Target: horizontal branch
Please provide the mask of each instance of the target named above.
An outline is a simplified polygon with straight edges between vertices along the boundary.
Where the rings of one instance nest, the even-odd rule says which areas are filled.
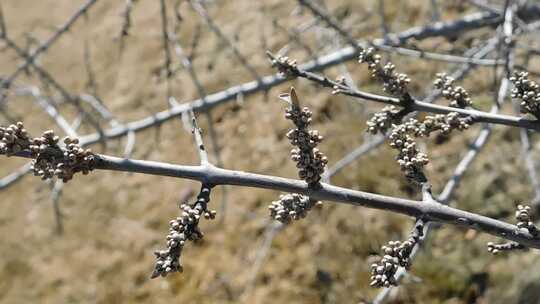
[[[535,237],[526,231],[521,231],[518,227],[495,219],[449,207],[436,202],[424,202],[391,197],[365,192],[357,191],[322,183],[319,188],[309,188],[305,182],[299,180],[224,169],[212,166],[188,166],[149,161],[125,159],[97,154],[95,168],[99,169],[155,175],[196,180],[204,184],[219,185],[232,185],[276,190],[286,192],[303,194],[317,200],[337,202],[377,209],[390,211],[429,221],[440,222],[465,227],[484,232],[517,242],[532,248],[540,248],[540,237]]]
[[[490,123],[504,125],[540,131],[540,122],[520,117],[490,113],[472,109],[457,108],[427,103],[414,99],[407,100],[405,104],[398,98],[364,92],[353,88],[345,84],[330,80],[329,78],[298,68],[290,66],[289,70],[293,76],[304,78],[314,82],[324,87],[331,88],[341,94],[369,101],[372,101],[397,106],[405,106],[412,111],[417,111],[434,113],[439,114],[446,114],[456,112],[463,116],[470,117],[476,122]],[[276,59],[273,55],[268,53],[269,57]]]

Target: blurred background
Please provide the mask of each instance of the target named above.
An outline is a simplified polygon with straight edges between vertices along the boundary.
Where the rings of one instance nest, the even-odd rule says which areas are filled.
[[[370,266],[386,241],[406,239],[414,220],[386,212],[327,202],[300,221],[279,230],[270,219],[267,207],[280,192],[238,187],[215,187],[210,205],[219,212],[217,220],[201,222],[205,237],[202,242],[185,246],[182,258],[184,273],[151,280],[155,250],[164,247],[169,220],[179,215],[178,205],[197,192],[200,184],[178,179],[98,170],[87,176],[78,176],[64,186],[29,176],[16,177],[28,160],[2,157],[0,168],[2,179],[0,223],[0,302],[10,303],[369,303],[381,290],[369,287]],[[67,131],[59,126],[59,114],[81,137],[144,118],[176,105],[275,73],[264,52],[268,50],[304,62],[344,49],[348,42],[296,1],[275,0],[197,1],[94,1],[80,17],[75,14],[89,1],[5,0],[0,3],[7,36],[0,39],[0,78],[7,79],[17,72],[0,105],[2,126],[21,119],[32,136],[50,128],[62,136]],[[276,97],[295,86],[302,103],[314,112],[313,126],[326,138],[318,147],[327,155],[331,166],[357,147],[374,140],[365,133],[367,119],[384,105],[333,95],[330,90],[301,79],[288,81],[264,91],[239,95],[197,115],[212,162],[226,168],[297,179],[295,164],[289,159],[290,145],[285,135],[292,124],[284,118],[285,105]],[[486,242],[498,240],[491,236],[449,226],[438,227],[425,244],[399,288],[390,292],[387,303],[538,303],[540,299],[540,261],[535,250],[495,256],[486,251]],[[468,170],[450,202],[454,207],[512,222],[516,203],[533,201],[537,195],[525,165],[519,129],[495,126],[486,146]],[[505,1],[455,1],[321,0],[312,2],[336,19],[352,37],[364,42],[439,21],[452,21],[490,8],[501,13]],[[140,132],[92,144],[91,149],[96,153],[183,164],[197,164],[198,158],[189,130],[179,116]],[[419,199],[419,190],[407,182],[394,159],[396,153],[385,142],[348,165],[330,179],[332,184],[386,195]],[[438,195],[482,126],[475,126],[441,143],[432,138],[421,142],[431,161],[426,172]],[[500,34],[500,26],[493,25],[457,35],[407,40],[402,47],[460,56]],[[389,52],[382,55],[411,77],[411,93],[421,100],[432,92],[436,72],[452,72],[462,64],[422,59]],[[470,92],[475,108],[490,110],[503,69],[492,66],[476,66],[458,83]],[[372,80],[366,67],[353,58],[326,68],[322,73],[332,78],[342,75],[363,91],[382,93],[381,86]],[[538,32],[521,34],[515,48],[516,64],[528,69],[534,79],[540,70]],[[18,68],[26,62],[19,51],[32,54],[74,16],[74,23],[35,58],[35,67]],[[528,134],[531,142],[530,161],[539,162],[537,134]],[[515,115],[509,96],[501,112]],[[485,58],[500,58],[497,48]],[[435,102],[448,104],[442,97]]]

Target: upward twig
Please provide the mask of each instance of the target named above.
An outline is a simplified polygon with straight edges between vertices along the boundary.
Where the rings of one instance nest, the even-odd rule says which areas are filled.
[[[191,119],[192,124],[193,128],[192,131],[199,155],[200,159],[201,166],[205,166],[209,165],[208,157],[202,138],[201,134],[201,130],[198,126],[196,118],[192,110],[188,112]]]

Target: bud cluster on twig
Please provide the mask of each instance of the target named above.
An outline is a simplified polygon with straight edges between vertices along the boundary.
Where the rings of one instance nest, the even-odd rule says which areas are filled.
[[[467,118],[461,118],[457,112],[452,112],[445,115],[441,114],[431,115],[427,115],[422,122],[412,118],[405,123],[407,130],[413,134],[417,137],[429,137],[432,132],[439,131],[444,135],[448,135],[454,130],[464,131],[470,127],[471,119]]]
[[[71,180],[74,174],[80,172],[86,175],[93,169],[95,161],[94,155],[90,149],[83,149],[78,145],[79,141],[75,138],[66,137],[64,140],[65,148],[64,150],[58,146],[59,138],[52,130],[44,131],[42,136],[33,139],[29,149],[35,157],[32,163],[32,169],[35,176],[39,176],[44,180],[52,178],[55,176],[65,182]]]
[[[512,90],[512,97],[517,98],[521,100],[520,107],[522,113],[528,113],[534,115],[538,120],[540,117],[540,85],[533,81],[528,78],[528,72],[521,71],[523,72],[515,72],[513,76],[509,79],[513,82],[514,86]]]
[[[403,110],[398,109],[396,106],[385,106],[381,111],[374,114],[367,122],[368,127],[367,131],[372,134],[376,134],[378,133],[383,134],[395,124],[399,124],[402,117]]]
[[[311,209],[315,206],[320,206],[322,203],[319,201],[314,200],[306,196],[294,193],[290,194],[280,195],[279,200],[273,201],[269,207],[271,217],[276,220],[284,224],[289,224],[293,220],[298,220],[304,218]]]
[[[0,154],[4,154],[8,156],[12,155],[21,151],[28,148],[31,142],[27,132],[22,122],[17,122],[16,124],[12,124],[7,127],[0,127]]]
[[[536,236],[539,234],[539,230],[534,224],[533,219],[530,213],[531,213],[531,207],[529,206],[518,205],[515,214],[515,218],[518,222],[516,224],[518,228],[525,230],[534,236]]]
[[[417,147],[416,143],[413,138],[409,133],[405,124],[401,124],[399,125],[394,125],[389,137],[391,147],[399,151],[399,153],[396,158],[401,169],[407,177],[413,180],[417,180],[421,176],[423,176],[422,170],[424,166],[428,164],[429,160],[428,159],[427,154],[420,152]]]
[[[34,175],[39,176],[44,180],[52,178],[55,176],[65,182],[71,180],[74,174],[80,172],[87,175],[94,167],[95,161],[95,157],[91,150],[82,148],[78,145],[79,141],[75,138],[66,137],[64,140],[65,147],[63,148],[58,145],[60,138],[51,130],[45,131],[42,136],[31,139],[24,127],[23,122],[18,122],[7,127],[0,127],[0,154],[4,154],[8,156],[25,151],[29,152],[33,159],[31,167]]]
[[[316,185],[320,180],[328,160],[326,156],[315,147],[324,139],[317,130],[307,130],[311,120],[312,112],[306,107],[300,108],[299,101],[293,87],[290,94],[281,95],[282,98],[287,100],[290,106],[286,111],[285,118],[291,120],[297,128],[289,130],[286,135],[292,145],[297,147],[291,151],[291,159],[296,162],[299,170],[299,177],[304,180],[310,185]]]
[[[489,252],[495,255],[499,254],[500,252],[517,250],[521,250],[526,248],[526,247],[516,242],[509,242],[498,244],[496,244],[492,242],[487,242],[488,252]]]
[[[382,247],[383,257],[379,262],[371,265],[371,281],[370,285],[373,287],[381,287],[398,286],[394,276],[400,266],[408,269],[410,266],[410,256],[415,245],[423,234],[423,222],[419,221],[414,230],[406,241],[391,241],[386,245]]]
[[[154,252],[156,259],[154,270],[151,277],[155,278],[160,276],[165,277],[167,274],[175,272],[182,272],[183,268],[180,261],[181,254],[186,241],[197,241],[202,239],[204,235],[200,230],[198,225],[199,221],[202,216],[206,219],[214,219],[216,215],[216,211],[207,209],[207,205],[210,199],[210,193],[211,189],[208,185],[203,185],[195,203],[191,204],[181,204],[180,207],[182,214],[169,222],[170,226],[167,238],[167,248],[163,250],[157,250]]]
[[[292,145],[297,147],[291,150],[291,158],[297,165],[299,177],[307,182],[309,187],[317,187],[328,161],[327,157],[315,147],[324,139],[317,130],[308,130],[308,127],[311,122],[312,112],[306,107],[300,108],[299,100],[294,88],[291,88],[290,94],[280,94],[280,98],[284,100],[290,105],[286,111],[285,118],[292,121],[296,127],[288,131],[286,135]],[[288,224],[293,220],[298,220],[305,217],[309,211],[315,206],[319,206],[321,202],[311,199],[310,197],[298,194],[288,194],[280,196],[279,200],[273,202],[269,205],[270,215],[272,218],[284,224]]]
[[[359,63],[368,63],[368,68],[371,72],[371,77],[376,79],[382,82],[384,91],[396,96],[402,97],[408,94],[407,87],[411,80],[405,73],[397,73],[395,70],[395,66],[393,63],[389,62],[384,65],[381,62],[381,56],[375,52],[374,48],[369,48],[361,50],[359,57]]]
[[[407,177],[413,180],[421,181],[423,176],[422,170],[424,166],[428,164],[429,160],[426,154],[419,151],[413,137],[428,137],[432,132],[439,131],[444,135],[448,135],[454,130],[462,131],[469,128],[471,120],[467,118],[461,118],[458,113],[453,112],[445,115],[439,114],[433,116],[429,115],[421,122],[414,118],[410,119],[403,124],[393,125],[389,138],[391,147],[400,152],[396,158],[401,169]]]
[[[517,222],[516,226],[525,232],[527,232],[534,236],[539,236],[540,230],[536,226],[533,221],[531,214],[530,214],[532,210],[530,206],[518,205],[515,214],[515,218]],[[505,251],[509,251],[521,249],[526,249],[525,246],[516,242],[508,242],[500,244],[494,244],[492,241],[487,244],[489,252],[495,255],[501,252]]]
[[[287,78],[293,78],[297,76],[298,74],[298,70],[297,61],[286,56],[282,56],[276,57],[272,54],[269,52],[267,52],[267,56],[270,58],[271,64],[272,67],[276,67],[280,73],[282,75]]]
[[[454,86],[455,79],[449,76],[445,73],[438,73],[434,82],[434,86],[438,89],[442,90],[441,92],[444,97],[450,101],[450,107],[460,108],[464,108],[472,106],[472,102],[468,92],[464,88],[460,86]]]

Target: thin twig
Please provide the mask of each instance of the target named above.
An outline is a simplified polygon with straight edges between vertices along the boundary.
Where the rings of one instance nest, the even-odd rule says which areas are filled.
[[[415,99],[407,100],[406,106],[411,110],[442,114],[446,114],[456,112],[463,116],[472,118],[476,122],[483,122],[511,126],[540,131],[540,123],[535,120],[531,120],[520,117],[506,115],[494,114],[477,110],[456,108],[432,104],[428,104]],[[301,68],[290,69],[292,75],[310,80],[328,88],[332,88],[336,93],[354,97],[364,100],[377,102],[397,106],[404,106],[404,103],[398,98],[369,93],[353,89],[345,84],[330,80],[326,77],[302,70]],[[275,62],[276,58],[271,53],[267,53],[270,58]]]
[[[0,190],[4,189],[12,185],[26,175],[31,169],[31,162],[29,162],[7,175],[0,179]]]
[[[62,235],[64,231],[63,220],[63,214],[60,208],[59,201],[62,191],[64,183],[60,180],[58,180],[53,183],[53,187],[51,191],[51,199],[53,207],[54,214],[56,226],[56,230],[57,234]]]
[[[168,31],[167,10],[165,0],[160,0],[160,11],[161,19],[162,35],[162,39],[164,54],[165,61],[164,62],[164,69],[166,73],[166,77],[167,81],[172,75],[171,65],[172,61],[169,46],[169,40],[170,42]]]
[[[431,0],[431,13],[432,11],[431,20],[433,22],[437,22],[441,19],[439,5],[438,7],[437,0]]]
[[[245,56],[241,53],[237,47],[221,30],[213,21],[206,10],[201,3],[197,0],[190,0],[189,2],[192,8],[199,14],[210,29],[222,42],[229,46],[235,56],[242,65],[251,75],[255,79],[260,80],[260,76],[252,65],[248,61]]]
[[[6,23],[2,7],[0,4],[0,37],[7,37],[7,32]]]
[[[71,104],[81,113],[85,113],[84,117],[96,130],[98,134],[103,135],[103,131],[101,127],[97,121],[90,115],[86,115],[85,111],[80,104],[80,100],[76,97],[73,96],[54,79],[48,72],[41,68],[38,64],[31,60],[31,56],[22,49],[15,44],[12,40],[7,37],[2,38],[9,47],[16,51],[18,55],[26,60],[34,69],[43,80],[48,84],[52,85],[61,94],[63,98]],[[9,82],[11,87],[13,80]],[[0,92],[2,89],[0,87]]]
[[[376,136],[353,150],[346,155],[332,166],[326,170],[321,179],[325,182],[329,182],[331,177],[339,172],[349,164],[353,161],[366,154],[372,151],[381,145],[385,140],[385,136]]]
[[[200,159],[201,166],[206,166],[210,165],[209,160],[208,162],[208,157],[202,138],[201,133],[201,129],[198,127],[196,118],[193,112],[189,111],[189,115],[191,119],[192,125],[192,131],[197,148]]]
[[[91,60],[91,56],[90,47],[88,43],[88,40],[85,40],[84,47],[84,64],[87,76],[87,80],[86,87],[93,95],[97,96],[98,94],[97,84],[94,71],[92,67]]]
[[[1,90],[9,88],[12,82],[17,78],[20,73],[26,69],[29,65],[33,64],[38,56],[43,53],[47,51],[52,45],[55,42],[65,33],[66,33],[77,20],[89,10],[91,6],[95,4],[98,0],[89,0],[81,7],[68,19],[66,23],[61,26],[54,34],[36,49],[26,60],[22,65],[20,65],[14,73],[6,79],[0,83],[0,88]]]
[[[33,97],[37,102],[45,111],[55,122],[66,135],[76,137],[78,136],[76,132],[62,115],[58,111],[54,105],[46,97],[42,95],[38,87],[28,86],[26,87],[18,87],[16,94],[21,95],[29,95]]]
[[[361,50],[356,39],[353,38],[349,32],[342,28],[339,22],[332,16],[326,13],[323,9],[319,7],[311,1],[307,0],[297,0],[301,5],[307,8],[315,15],[320,18],[343,37],[351,47],[355,48],[355,51],[358,52]]]
[[[383,38],[386,42],[388,39],[388,35],[390,31],[386,20],[385,11],[385,5],[384,1],[386,0],[379,0],[378,3],[378,12],[380,19],[380,26],[382,30],[383,36]]]
[[[124,11],[122,15],[123,17],[123,21],[120,33],[120,38],[122,41],[125,37],[129,35],[129,32],[131,28],[132,24],[131,14],[135,3],[136,3],[136,0],[126,0],[126,3]]]

